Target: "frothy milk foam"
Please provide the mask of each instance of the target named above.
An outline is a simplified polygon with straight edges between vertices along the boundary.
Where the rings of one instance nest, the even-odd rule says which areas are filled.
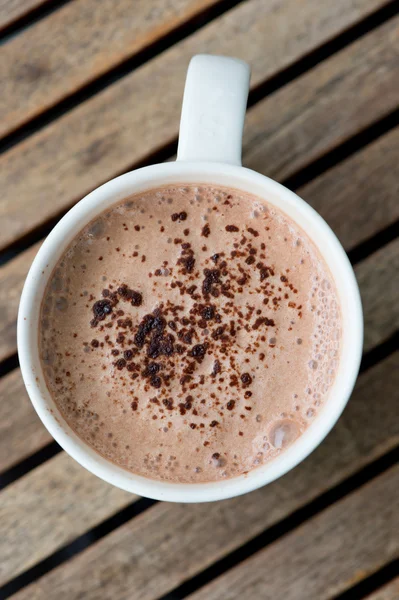
[[[66,421],[81,439],[103,456],[125,469],[152,478],[180,482],[215,481],[245,473],[278,455],[307,429],[328,397],[338,363],[341,320],[337,296],[331,274],[315,246],[292,220],[259,198],[229,188],[189,185],[164,187],[136,195],[100,215],[79,233],[58,263],[50,279],[42,305],[39,339],[42,364],[49,390]]]

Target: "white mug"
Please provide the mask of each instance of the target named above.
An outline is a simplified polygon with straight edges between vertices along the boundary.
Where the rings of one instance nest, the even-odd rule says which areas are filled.
[[[348,401],[356,379],[360,363],[363,339],[363,325],[360,295],[353,271],[344,250],[328,225],[312,208],[295,194],[273,180],[241,166],[241,144],[250,73],[248,65],[237,59],[199,54],[191,60],[185,86],[177,161],[142,168],[115,178],[89,194],[69,211],[53,229],[41,247],[27,276],[20,303],[17,332],[19,359],[24,382],[34,407],[45,426],[62,448],[84,467],[104,480],[130,492],[158,500],[185,502],[215,501],[239,495],[261,487],[288,472],[313,451],[333,427]],[[131,195],[148,189],[176,183],[213,184],[227,186],[247,192],[264,199],[285,213],[303,229],[319,249],[330,270],[336,285],[342,314],[342,349],[335,380],[325,405],[309,428],[287,449],[277,457],[245,474],[223,481],[204,483],[174,483],[149,479],[127,471],[99,455],[76,435],[64,420],[47,389],[40,361],[38,343],[39,316],[42,299],[49,278],[60,257],[77,234],[92,220],[109,207]]]

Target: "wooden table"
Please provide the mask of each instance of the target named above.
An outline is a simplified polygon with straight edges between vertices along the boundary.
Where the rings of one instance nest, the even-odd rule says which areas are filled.
[[[0,0],[1,67],[0,327],[0,465],[3,488],[0,494],[0,596],[31,600],[159,599],[178,600],[249,599],[298,600],[351,599],[388,600],[399,599],[398,569],[399,537],[398,399],[399,371],[395,346],[399,312],[394,280],[399,266],[398,218],[399,130],[399,1],[371,0]],[[317,209],[336,231],[354,265],[364,302],[365,344],[361,375],[346,411],[329,437],[305,462],[277,482],[244,497],[207,505],[176,505],[140,499],[108,485],[85,471],[61,450],[40,423],[24,391],[16,356],[16,319],[19,296],[28,268],[43,238],[58,219],[82,196],[108,179],[138,166],[174,157],[184,79],[190,57],[200,51],[238,56],[252,64],[252,81],[244,139],[244,164],[287,184]]]

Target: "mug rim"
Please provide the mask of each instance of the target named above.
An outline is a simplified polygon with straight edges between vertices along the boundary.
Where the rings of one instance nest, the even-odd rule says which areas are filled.
[[[85,468],[102,479],[124,490],[153,499],[180,502],[201,502],[225,499],[247,493],[269,483],[288,472],[308,456],[321,442],[335,424],[345,407],[357,378],[363,346],[363,322],[360,296],[353,270],[344,250],[332,230],[318,213],[296,194],[270,178],[241,166],[219,163],[179,161],[148,166],[122,175],[109,181],[88,194],[69,211],[52,230],[37,253],[27,276],[20,301],[17,326],[18,351],[22,376],[31,401],[41,420],[52,436],[67,453]],[[109,207],[136,193],[165,185],[186,183],[224,185],[247,192],[275,205],[301,227],[316,246],[329,267],[338,290],[342,319],[351,332],[343,331],[338,371],[326,402],[316,419],[294,443],[278,456],[245,474],[221,481],[205,483],[175,483],[152,479],[132,473],[116,465],[96,452],[75,434],[59,411],[46,386],[40,363],[38,343],[39,312],[45,287],[57,261],[75,236],[94,218]],[[316,232],[322,245],[315,240]]]

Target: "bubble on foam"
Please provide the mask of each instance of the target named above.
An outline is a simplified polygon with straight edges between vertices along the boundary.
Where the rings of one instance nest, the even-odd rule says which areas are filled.
[[[259,413],[257,416],[256,414],[256,419],[255,419],[258,423],[262,421],[262,417]]]
[[[301,338],[297,338],[296,343],[299,345],[301,345],[303,341]]]
[[[103,220],[99,219],[93,223],[89,228],[88,233],[88,235],[97,238],[103,236],[105,229],[105,224]]]
[[[47,296],[44,302],[43,309],[43,314],[47,314],[50,312],[53,302],[53,297],[51,296]]]
[[[61,271],[57,270],[54,275],[51,281],[51,287],[52,291],[58,292],[62,291],[64,283],[64,282],[61,276]]]
[[[50,365],[53,364],[54,360],[54,353],[49,350],[50,349],[45,349],[42,354],[41,356],[42,360],[46,365]]]
[[[61,312],[66,312],[68,308],[68,300],[64,297],[58,297],[55,304],[58,311],[59,310]]]
[[[287,419],[283,419],[285,420],[280,420],[275,423],[270,430],[269,436],[272,444],[275,448],[280,449],[284,448],[288,446],[296,440],[300,433],[299,425],[294,421]]]
[[[307,418],[313,418],[315,416],[315,412],[314,409],[310,408],[309,408],[306,413]]]
[[[256,466],[262,463],[263,457],[263,452],[258,452],[253,462],[254,465]]]
[[[327,291],[331,289],[331,285],[329,281],[327,279],[323,279],[321,283],[321,286],[324,291]]]
[[[224,467],[227,463],[227,460],[223,457],[222,457],[217,453],[216,453],[212,456],[211,460],[214,466],[218,468]]]

